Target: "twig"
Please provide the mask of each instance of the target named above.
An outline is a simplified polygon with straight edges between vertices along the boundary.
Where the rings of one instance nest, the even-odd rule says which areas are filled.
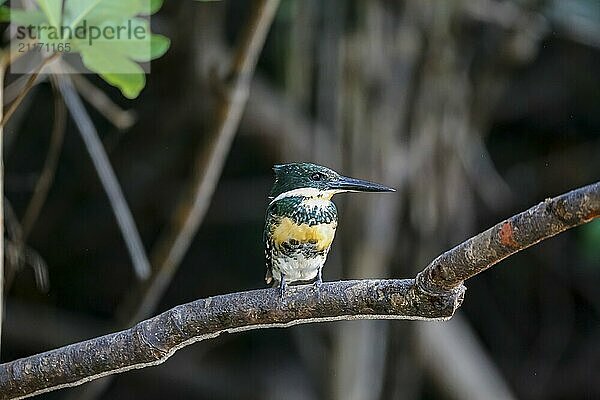
[[[150,273],[150,266],[140,237],[135,224],[107,155],[98,136],[96,129],[79,96],[66,75],[57,75],[58,88],[80,132],[88,150],[101,182],[106,192],[131,257],[134,269],[139,279],[146,279]]]
[[[515,398],[508,386],[471,327],[463,316],[459,313],[446,323],[418,323],[415,331],[416,346],[420,361],[424,368],[430,370],[437,387],[443,387],[448,398],[461,399],[495,399],[510,400]]]
[[[474,186],[484,202],[491,208],[499,210],[502,206],[506,207],[514,198],[514,194],[506,182],[499,173],[493,163],[490,155],[482,140],[482,135],[477,132],[468,132],[474,128],[471,126],[472,122],[468,120],[459,120],[458,123],[463,125],[456,137],[452,138],[445,136],[442,137],[448,145],[456,148],[455,153],[459,158],[464,167],[467,177],[472,181]]]
[[[416,340],[417,355],[421,358],[418,363],[422,365],[428,376],[433,379],[436,387],[443,388],[450,398],[461,399],[469,399],[488,398],[508,400],[516,398],[511,392],[505,378],[490,359],[487,349],[478,342],[477,337],[472,327],[459,314],[454,316],[448,324],[415,324],[413,334]],[[491,186],[484,185],[484,188],[477,188],[483,192]],[[480,176],[478,174],[472,174],[471,178]],[[411,347],[416,344],[411,343]]]
[[[9,201],[5,197],[4,202],[4,223],[6,235],[5,236],[5,260],[6,266],[4,278],[5,291],[9,291],[14,279],[15,274],[21,266],[31,266],[35,275],[36,285],[40,291],[45,292],[48,290],[49,284],[47,265],[41,256],[34,250],[25,245],[23,231],[20,222]]]
[[[42,60],[39,65],[30,75],[28,79],[20,93],[9,107],[4,116],[0,121],[0,126],[4,127],[28,93],[35,84],[37,80],[39,75],[45,66],[46,66],[52,61],[59,57],[60,53],[55,53],[50,56]]]
[[[450,318],[461,302],[463,290],[456,291],[444,296],[430,296],[417,290],[413,280],[362,280],[325,283],[319,287],[308,285],[289,288],[283,301],[279,299],[278,289],[265,289],[217,296],[178,306],[155,317],[141,322],[130,329],[71,345],[47,352],[0,365],[0,399],[17,399],[87,382],[107,375],[160,364],[180,349],[195,342],[216,337],[222,333],[231,333],[263,328],[284,327],[305,323],[358,319],[415,319],[440,320]]]
[[[30,53],[29,51],[25,52],[20,52],[17,46],[11,46],[3,52],[0,57],[0,68],[4,69],[5,74],[10,64],[14,63],[17,60],[23,56]],[[34,42],[34,40],[30,39],[22,43],[26,44],[24,45],[30,44]]]
[[[78,75],[76,70],[70,66],[65,62],[61,62],[59,68],[65,70],[69,73],[71,73],[71,77],[76,88],[83,98],[111,123],[120,130],[127,130],[136,122],[137,118],[136,113],[130,110],[124,110],[111,100],[108,95],[82,76]],[[24,88],[29,77],[25,75],[8,84],[5,90],[5,95],[4,102],[7,103],[14,101]],[[33,83],[36,85],[44,81],[47,75],[38,75],[37,80]]]
[[[4,303],[4,277],[5,273],[4,268],[4,218],[3,214],[4,206],[3,202],[4,194],[4,166],[3,147],[4,137],[3,126],[0,124],[0,350],[1,348],[2,327]],[[3,105],[4,81],[7,64],[4,61],[7,57],[6,53],[2,55],[0,65],[0,121],[3,117]]]
[[[10,104],[20,95],[28,81],[31,75],[22,75],[10,83],[6,85],[4,96],[3,105],[6,106]],[[34,84],[34,86],[39,84],[47,79],[45,74],[39,74]]]
[[[233,58],[231,69],[227,77],[227,86],[218,106],[214,130],[210,135],[212,139],[207,149],[203,142],[195,158],[194,171],[189,189],[185,191],[174,213],[170,224],[155,246],[151,258],[155,271],[151,278],[142,288],[142,298],[135,307],[129,324],[146,317],[151,313],[162,296],[193,239],[207,210],[217,184],[234,136],[236,132],[248,98],[251,81],[256,64],[280,0],[259,0],[247,26],[240,45]]]
[[[424,290],[434,292],[451,290],[461,285],[463,281],[487,269],[505,258],[538,242],[573,227],[580,225],[600,216],[600,181],[593,184],[577,189],[552,199],[547,199],[539,204],[496,225],[439,256],[417,275],[417,282]]]
[[[220,334],[275,327],[287,327],[298,324],[342,320],[373,319],[445,320],[450,318],[461,304],[465,289],[459,282],[480,272],[517,251],[567,229],[600,217],[600,181],[546,201],[470,239],[439,257],[413,280],[367,280],[330,282],[320,286],[308,285],[290,287],[281,301],[278,289],[267,289],[221,295],[178,306],[155,317],[141,322],[130,329],[74,344],[0,365],[0,399],[14,399],[27,397],[66,387],[79,385],[108,375],[160,364],[181,348],[196,342],[216,337]],[[466,248],[479,251],[482,255],[466,252]],[[443,261],[454,260],[454,265]],[[436,265],[444,266],[437,270]]]
[[[65,132],[67,111],[61,95],[57,91],[55,77],[52,77],[52,84],[54,95],[54,117],[49,146],[46,158],[41,172],[37,181],[31,198],[25,212],[21,223],[22,229],[22,240],[26,241],[29,234],[39,215],[53,181],[61,152]]]
[[[5,284],[6,290],[9,291],[11,285],[14,280],[15,273],[23,266],[29,266],[33,270],[37,287],[40,292],[46,293],[49,288],[48,270],[47,265],[42,257],[33,249],[18,242],[5,238],[5,251],[7,270],[6,269]]]
[[[108,95],[82,76],[75,74],[71,77],[74,84],[81,96],[118,129],[121,130],[126,130],[132,127],[135,123],[137,119],[136,113],[133,111],[121,109],[118,105],[113,102]],[[63,63],[63,67],[68,64]]]

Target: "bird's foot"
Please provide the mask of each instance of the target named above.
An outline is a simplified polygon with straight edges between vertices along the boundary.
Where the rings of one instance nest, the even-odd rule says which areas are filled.
[[[314,283],[313,283],[316,288],[320,288],[323,283],[322,277],[322,273],[320,269],[319,270],[317,276],[317,277]]]

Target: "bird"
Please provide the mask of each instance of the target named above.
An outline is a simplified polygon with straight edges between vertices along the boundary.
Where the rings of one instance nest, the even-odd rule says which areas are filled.
[[[331,199],[336,194],[344,192],[394,192],[395,189],[374,182],[342,176],[330,168],[307,162],[297,162],[275,165],[273,169],[275,173],[275,181],[269,196],[270,202],[267,208],[263,235],[267,273],[265,277],[266,284],[279,288],[282,299],[287,284],[315,283],[319,287],[322,283],[322,270],[336,233],[338,222],[337,208]]]

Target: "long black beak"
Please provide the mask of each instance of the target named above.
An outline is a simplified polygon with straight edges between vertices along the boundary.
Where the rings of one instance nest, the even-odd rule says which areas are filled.
[[[373,182],[347,177],[341,176],[338,180],[330,183],[330,187],[333,189],[337,189],[347,191],[374,192],[395,192],[395,189]]]

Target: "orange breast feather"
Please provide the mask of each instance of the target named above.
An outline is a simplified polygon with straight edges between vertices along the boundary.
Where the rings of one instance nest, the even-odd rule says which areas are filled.
[[[287,217],[283,217],[280,222],[273,230],[272,236],[274,243],[278,246],[287,241],[294,240],[300,243],[307,243],[305,242],[315,243],[318,251],[326,250],[331,244],[333,240],[337,226],[337,222],[326,223],[310,226],[307,224],[297,224],[291,219]]]

